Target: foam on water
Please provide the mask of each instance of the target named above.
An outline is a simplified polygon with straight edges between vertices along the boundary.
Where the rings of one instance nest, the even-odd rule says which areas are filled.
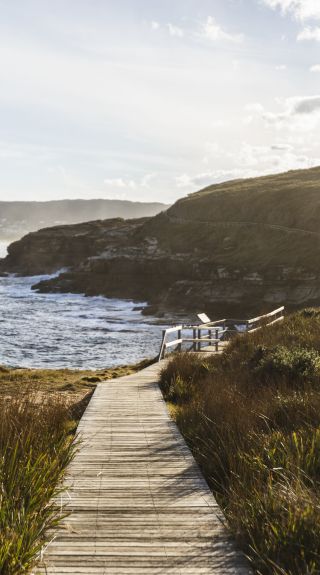
[[[132,309],[137,305],[130,301],[85,296],[73,294],[39,294],[31,290],[31,286],[44,277],[21,278],[11,276],[0,279],[0,364],[6,365],[47,368],[69,367],[93,369],[136,362],[146,357],[155,356],[159,350],[161,338],[161,327],[155,324],[155,318],[145,318],[140,311]]]
[[[7,253],[7,249],[8,243],[6,242],[0,241],[0,258],[2,258],[6,257]]]

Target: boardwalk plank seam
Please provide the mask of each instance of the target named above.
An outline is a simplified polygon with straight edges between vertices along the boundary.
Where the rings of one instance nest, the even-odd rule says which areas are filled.
[[[63,501],[71,512],[45,551],[43,565],[35,573],[51,575],[161,575],[249,575],[251,571],[247,563],[230,538],[223,523],[223,516],[181,434],[169,415],[158,385],[160,365],[156,364],[136,374],[99,383],[78,427],[83,442],[70,468],[65,484],[69,491],[63,495]]]

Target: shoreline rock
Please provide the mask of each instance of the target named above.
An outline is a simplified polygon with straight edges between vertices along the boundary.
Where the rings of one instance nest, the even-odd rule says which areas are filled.
[[[176,313],[205,311],[213,317],[224,315],[247,315],[264,313],[283,303],[291,309],[320,303],[320,240],[318,210],[320,194],[320,167],[273,176],[225,183],[217,185],[178,201],[169,210],[154,217],[135,220],[99,220],[82,224],[46,228],[30,234],[9,246],[8,255],[0,264],[1,273],[15,272],[24,275],[51,274],[62,268],[68,268],[56,277],[39,282],[32,288],[42,293],[63,292],[82,293],[89,296],[100,295],[148,302],[143,314],[164,314],[172,310]]]

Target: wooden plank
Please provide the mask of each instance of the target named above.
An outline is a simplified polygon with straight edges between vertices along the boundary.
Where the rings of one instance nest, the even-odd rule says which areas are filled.
[[[65,484],[68,491],[61,496],[61,503],[66,504],[71,512],[43,554],[43,566],[35,572],[50,575],[158,575],[248,575],[250,570],[243,556],[237,551],[222,522],[222,514],[181,434],[169,416],[157,383],[162,363],[158,363],[137,374],[103,382],[98,385],[79,426],[82,445],[70,467]]]
[[[253,333],[259,330],[263,327],[267,327],[275,324],[279,322],[284,320],[284,316],[280,316],[282,317],[277,318],[274,320],[270,322],[265,326],[260,326],[256,328],[252,329],[251,329],[246,333]]]
[[[177,326],[174,327],[170,328],[169,328],[165,330],[167,335],[173,333],[174,333],[183,329],[183,326],[181,325]]]
[[[249,324],[261,321],[266,318],[271,317],[281,312],[284,312],[284,306],[281,306],[281,307],[269,313],[262,316],[261,316],[247,320],[248,325]]]
[[[180,338],[181,339],[178,339],[165,343],[165,348],[169,348],[180,344],[183,343],[184,340]]]

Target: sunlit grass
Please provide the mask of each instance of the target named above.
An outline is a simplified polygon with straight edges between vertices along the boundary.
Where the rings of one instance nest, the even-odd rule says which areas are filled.
[[[14,399],[0,401],[1,418],[0,424],[0,575],[20,575],[29,571],[40,556],[40,552],[48,532],[56,526],[62,518],[63,512],[55,500],[61,488],[61,481],[67,467],[75,452],[75,436],[69,433],[70,413],[63,401],[56,397],[37,403],[31,391],[24,391]]]
[[[146,361],[132,366],[125,366],[96,371],[15,369],[0,366],[0,575],[20,575],[31,572],[35,566],[41,559],[42,550],[64,517],[65,511],[59,504],[62,481],[77,448],[78,440],[75,434],[77,423],[83,412],[97,383],[107,379],[132,373],[150,363]]]
[[[174,357],[162,374],[162,387],[165,398],[176,405],[173,414],[190,445],[224,511],[228,526],[245,552],[250,558],[257,574],[288,575],[317,575],[320,571],[320,321],[320,310],[306,310],[287,318],[282,324],[264,328],[254,334],[240,336],[232,342],[226,352],[220,357],[204,358],[199,355],[181,354]]]

